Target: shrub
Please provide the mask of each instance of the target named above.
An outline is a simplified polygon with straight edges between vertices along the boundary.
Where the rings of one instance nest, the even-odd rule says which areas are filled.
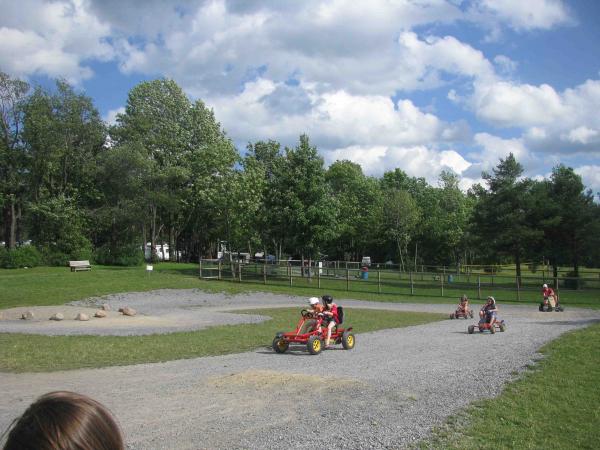
[[[107,245],[97,248],[94,254],[94,260],[97,264],[106,265],[129,266],[140,266],[144,261],[144,254],[140,247],[136,244],[127,244],[111,250],[111,248]]]
[[[0,267],[5,268],[13,268],[34,267],[40,265],[42,261],[41,255],[37,248],[31,245],[19,246],[13,250],[9,250],[4,247],[0,248]]]

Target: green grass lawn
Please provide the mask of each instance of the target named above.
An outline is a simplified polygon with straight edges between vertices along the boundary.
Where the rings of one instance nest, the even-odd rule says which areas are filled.
[[[499,398],[477,402],[462,414],[451,418],[445,426],[437,432],[435,438],[421,444],[421,448],[482,449],[597,449],[600,441],[600,324],[596,324],[585,329],[569,333],[542,348],[546,358],[525,373],[522,379],[509,385]]]
[[[260,273],[245,272],[243,284],[232,280],[199,280],[198,275],[198,264],[159,263],[150,275],[146,274],[144,267],[120,267],[94,266],[90,272],[70,272],[66,267],[41,267],[30,269],[0,269],[0,309],[18,306],[56,305],[75,300],[121,292],[144,291],[168,288],[179,289],[196,288],[212,292],[241,293],[251,291],[263,291],[304,296],[321,295],[328,290],[336,297],[392,302],[441,303],[456,303],[459,296],[466,294],[477,303],[478,292],[475,286],[458,283],[444,284],[444,297],[441,296],[441,288],[432,280],[421,280],[419,276],[414,276],[415,290],[412,296],[407,275],[386,273],[382,278],[381,295],[378,288],[377,280],[373,272],[367,282],[352,277],[348,291],[346,280],[322,277],[320,289],[316,279],[293,278],[293,286],[289,287],[289,280],[283,277],[268,279],[268,284],[264,284]],[[561,300],[567,307],[578,306],[600,308],[600,290],[565,291],[561,292]],[[505,290],[501,286],[488,284],[482,287],[481,296],[493,295],[501,302],[517,303],[514,292]],[[534,305],[540,300],[538,290],[522,292],[520,303]]]
[[[295,308],[276,308],[272,309],[245,311],[245,313],[269,315],[272,319],[259,324],[248,324],[213,327],[205,330],[157,335],[123,337],[103,336],[47,336],[0,333],[0,371],[9,372],[43,372],[167,361],[242,352],[270,346],[276,332],[293,330],[299,318],[299,310]],[[346,309],[344,321],[346,326],[353,326],[355,333],[365,332],[388,328],[397,328],[427,323],[448,318],[445,314],[437,314]],[[357,345],[360,345],[360,335],[357,339]]]

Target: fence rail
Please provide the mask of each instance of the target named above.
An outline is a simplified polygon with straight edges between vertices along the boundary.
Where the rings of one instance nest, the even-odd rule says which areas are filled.
[[[404,272],[388,266],[373,264],[365,270],[359,263],[335,261],[304,261],[291,260],[279,261],[227,261],[203,259],[199,265],[199,278],[276,285],[282,285],[323,289],[334,291],[362,292],[375,294],[428,296],[439,297],[458,297],[465,294],[474,299],[483,299],[492,294],[496,299],[506,301],[527,301],[536,302],[541,299],[541,284],[547,284],[555,288],[562,302],[572,302],[580,304],[594,304],[600,301],[600,279],[599,275],[584,277],[550,276],[545,272],[523,275],[519,278],[511,274],[464,271],[443,267],[435,270],[412,271]]]

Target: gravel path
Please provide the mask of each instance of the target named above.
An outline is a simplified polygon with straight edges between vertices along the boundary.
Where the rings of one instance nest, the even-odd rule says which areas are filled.
[[[507,381],[539,357],[537,351],[543,344],[565,332],[600,320],[600,312],[568,308],[564,313],[538,313],[534,304],[529,307],[500,305],[501,315],[509,325],[506,333],[467,335],[466,330],[470,320],[448,320],[427,325],[359,334],[353,351],[332,350],[313,357],[302,351],[277,355],[267,346],[248,353],[144,365],[40,374],[0,374],[0,431],[36,397],[51,390],[66,389],[88,394],[107,405],[118,416],[130,449],[208,448],[213,449],[251,448],[269,449],[318,447],[356,449],[402,448],[428,435],[433,427],[475,399],[497,395]],[[191,291],[158,291],[151,294],[154,311],[148,306],[147,313],[160,317],[160,308],[173,310],[175,303],[186,309],[214,312],[237,308],[304,305],[303,299],[267,294],[228,297]],[[451,312],[453,305],[412,305],[339,300],[347,308],[367,307],[396,310]],[[111,301],[123,301],[140,310],[146,308],[144,293],[126,297],[111,296]]]

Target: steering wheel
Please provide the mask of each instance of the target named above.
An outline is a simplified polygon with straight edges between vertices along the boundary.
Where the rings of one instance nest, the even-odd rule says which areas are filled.
[[[302,310],[301,311],[301,315],[303,318],[307,318],[311,316],[311,314],[308,310],[304,309]]]

